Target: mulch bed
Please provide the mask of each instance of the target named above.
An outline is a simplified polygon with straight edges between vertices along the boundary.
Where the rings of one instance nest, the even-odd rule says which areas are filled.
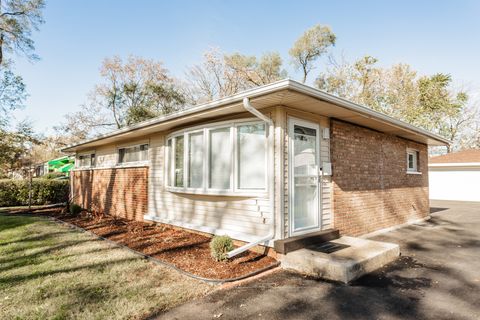
[[[225,262],[216,262],[211,258],[209,244],[211,238],[206,236],[158,223],[154,224],[129,220],[105,215],[92,216],[85,212],[78,216],[73,216],[63,213],[61,209],[38,210],[34,213],[40,215],[51,216],[87,230],[93,233],[126,246],[130,248],[174,265],[183,270],[201,277],[212,279],[229,279],[243,276],[247,274],[275,264],[276,260],[271,257],[250,251],[245,252]]]

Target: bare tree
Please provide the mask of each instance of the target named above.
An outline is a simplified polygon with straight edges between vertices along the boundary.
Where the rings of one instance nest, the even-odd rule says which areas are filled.
[[[202,102],[231,95],[245,89],[270,83],[285,77],[286,73],[282,68],[282,60],[279,54],[274,52],[265,54],[258,58],[254,56],[249,56],[238,53],[226,54],[217,49],[210,49],[204,55],[202,63],[191,68],[188,73],[187,77],[193,90],[192,94],[197,102]]]

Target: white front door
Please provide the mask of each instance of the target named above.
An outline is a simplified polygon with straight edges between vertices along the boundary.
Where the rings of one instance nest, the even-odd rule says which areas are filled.
[[[320,213],[319,158],[320,143],[319,137],[320,129],[318,124],[293,118],[289,118],[289,192],[290,196],[289,201],[289,235],[293,236],[310,232],[316,231],[320,229]]]

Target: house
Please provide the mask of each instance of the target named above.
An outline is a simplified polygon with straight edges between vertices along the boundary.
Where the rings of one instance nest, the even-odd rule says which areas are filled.
[[[480,150],[476,149],[469,149],[430,158],[429,163],[430,199],[443,200],[474,201],[480,201]]]
[[[297,82],[287,79],[151,120],[67,147],[62,151],[76,154],[76,167],[71,176],[74,201],[87,208],[138,220],[156,221],[212,234],[227,234],[250,245],[264,243],[269,246],[288,240],[335,230],[337,234],[357,236],[425,218],[429,214],[427,146],[445,146],[449,141],[436,135],[380,113]]]

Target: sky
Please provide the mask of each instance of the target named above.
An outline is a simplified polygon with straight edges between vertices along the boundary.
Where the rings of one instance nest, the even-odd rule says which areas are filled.
[[[40,60],[32,63],[21,57],[14,56],[15,71],[24,78],[29,95],[25,109],[15,112],[15,120],[29,119],[38,132],[51,133],[53,126],[59,124],[66,113],[78,111],[95,85],[100,82],[99,69],[103,58],[114,56],[127,57],[131,54],[162,61],[172,76],[183,78],[189,67],[201,62],[202,54],[213,46],[225,52],[239,52],[256,56],[273,50],[280,53],[292,79],[302,79],[289,64],[288,51],[296,39],[306,30],[316,24],[329,25],[337,37],[337,42],[331,53],[335,56],[343,55],[350,61],[368,54],[377,58],[381,67],[401,62],[409,64],[421,74],[451,73],[457,87],[465,88],[480,98],[480,1],[407,1],[322,1],[243,0],[237,1],[171,1],[138,0],[134,1],[116,0],[46,0],[45,22],[33,36]],[[327,62],[324,57],[310,76],[311,83]]]

